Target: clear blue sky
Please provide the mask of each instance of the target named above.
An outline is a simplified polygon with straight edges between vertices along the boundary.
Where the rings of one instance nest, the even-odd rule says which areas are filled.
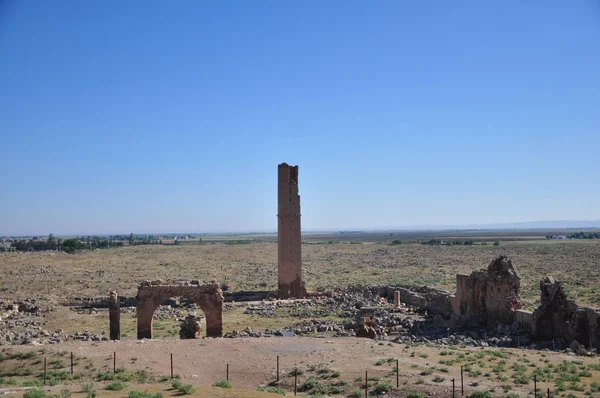
[[[304,229],[381,228],[405,226],[600,218],[600,3],[593,1],[253,1],[70,1],[0,0],[0,234],[46,234],[276,230],[276,170],[281,161],[299,165]]]

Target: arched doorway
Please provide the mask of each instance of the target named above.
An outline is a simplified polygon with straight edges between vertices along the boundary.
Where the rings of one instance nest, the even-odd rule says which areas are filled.
[[[223,296],[219,284],[215,282],[202,284],[197,281],[172,283],[164,283],[160,281],[154,282],[143,282],[138,288],[137,323],[137,331],[138,339],[144,338],[148,339],[152,338],[152,324],[154,312],[167,299],[173,297],[184,297],[196,303],[199,308],[204,312],[206,323],[206,337],[222,337],[222,331]]]

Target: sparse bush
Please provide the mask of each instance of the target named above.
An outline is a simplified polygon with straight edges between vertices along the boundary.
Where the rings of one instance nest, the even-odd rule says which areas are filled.
[[[492,394],[488,391],[475,391],[470,394],[470,397],[473,398],[492,398]]]
[[[178,389],[179,393],[182,395],[189,395],[195,392],[196,391],[194,387],[190,384],[182,384]],[[224,381],[228,384],[216,385],[219,382],[215,383],[216,388],[217,387],[228,388],[232,388],[231,384],[226,380],[222,380],[220,381]]]
[[[227,388],[232,388],[232,387],[231,383],[228,380],[222,379],[220,380],[219,380],[213,384],[214,387]]]
[[[89,383],[82,386],[82,388],[83,392],[87,393],[94,390],[94,385]]]
[[[177,389],[179,389],[182,385],[183,384],[182,381],[177,379],[178,380],[173,380],[171,383],[172,388]]]
[[[313,389],[319,385],[319,383],[316,379],[312,378],[303,383],[301,387],[301,390],[304,391],[308,391]]]
[[[106,386],[106,390],[118,391],[122,390],[128,386],[129,385],[125,382],[121,381],[115,381]]]
[[[25,398],[47,398],[48,396],[46,392],[42,390],[36,388],[25,392],[23,396]]]
[[[387,383],[379,383],[381,384],[377,384],[377,385],[373,391],[373,394],[376,395],[382,395],[388,393],[392,388],[391,384]]]
[[[431,380],[434,382],[439,383],[444,381],[446,379],[440,376],[436,376]]]
[[[426,394],[422,392],[410,392],[407,397],[408,398],[426,398]]]
[[[153,393],[137,390],[133,390],[128,393],[127,397],[130,398],[163,398],[163,394],[159,392],[152,394]]]
[[[348,398],[360,398],[364,397],[364,390],[362,390],[358,388],[355,388],[348,396]]]

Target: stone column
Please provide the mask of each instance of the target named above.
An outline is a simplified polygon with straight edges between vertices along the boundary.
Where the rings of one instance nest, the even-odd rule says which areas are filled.
[[[110,291],[109,308],[109,328],[110,340],[120,340],[120,306],[117,295],[116,291]]]
[[[399,309],[401,307],[400,292],[401,291],[395,291],[394,294],[394,307],[395,309]]]
[[[298,193],[298,166],[293,166],[283,163],[278,166],[278,292],[280,298],[298,297],[304,297],[306,292],[302,276],[300,204],[300,197]]]
[[[157,305],[155,305],[151,297],[139,297],[137,308],[137,339],[152,339],[152,325],[153,315]]]

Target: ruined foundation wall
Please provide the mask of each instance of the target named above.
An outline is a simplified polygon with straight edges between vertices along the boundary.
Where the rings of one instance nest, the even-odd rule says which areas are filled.
[[[452,314],[452,308],[451,303],[454,296],[448,292],[438,289],[431,288],[426,286],[416,287],[405,287],[387,286],[385,294],[390,300],[393,299],[395,291],[400,292],[400,301],[407,306],[415,308],[418,310],[426,310],[434,314],[439,314],[449,318]]]
[[[285,163],[278,165],[278,289],[280,298],[297,297],[306,297],[306,292],[302,276],[301,237],[301,224],[300,199],[298,187],[298,166],[290,166]]]

